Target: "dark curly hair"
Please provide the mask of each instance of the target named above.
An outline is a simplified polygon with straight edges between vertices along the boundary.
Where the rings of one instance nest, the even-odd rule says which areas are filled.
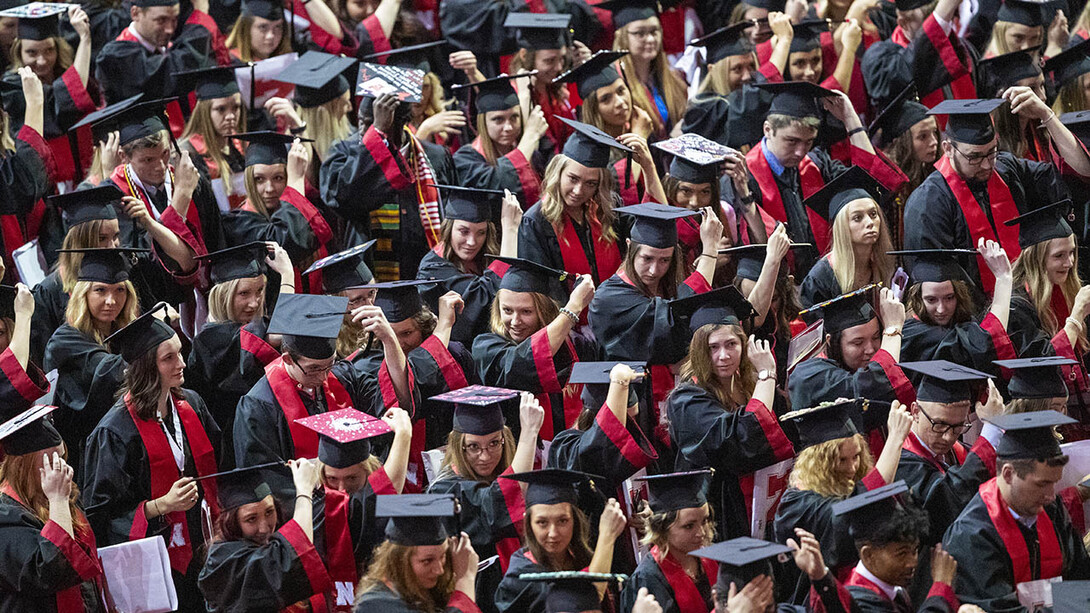
[[[913,505],[903,505],[888,513],[868,515],[865,521],[853,521],[850,530],[858,550],[865,545],[880,548],[897,543],[921,543],[927,538],[930,531],[930,519],[925,511]]]

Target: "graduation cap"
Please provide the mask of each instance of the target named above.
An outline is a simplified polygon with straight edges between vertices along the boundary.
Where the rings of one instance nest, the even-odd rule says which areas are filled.
[[[1052,73],[1054,82],[1059,87],[1071,82],[1084,74],[1090,73],[1090,40],[1086,40],[1069,47],[1062,52],[1044,61],[1043,70],[1047,73]]]
[[[1090,581],[1084,580],[1066,580],[1050,584],[1052,597],[1052,609],[1054,613],[1082,613],[1090,609]]]
[[[414,316],[422,310],[424,306],[419,290],[419,286],[437,283],[433,280],[404,280],[369,284],[367,288],[377,290],[374,305],[380,307],[389,322],[394,323],[401,322]]]
[[[391,65],[364,62],[360,64],[356,85],[356,95],[361,96],[361,108],[369,108],[378,97],[387,94],[395,95],[400,102],[421,102],[423,81],[426,75],[424,70]]]
[[[567,46],[567,34],[572,18],[570,14],[542,13],[509,13],[503,25],[507,28],[515,29],[516,37],[516,43],[518,47],[530,50],[544,50],[561,49]]]
[[[169,132],[165,112],[165,106],[176,98],[171,98],[126,104],[127,100],[117,104],[114,112],[99,119],[96,123],[92,124],[92,130],[96,139],[105,140],[105,136],[109,131],[119,131],[119,145],[123,146],[133,141],[153,135],[163,131]],[[70,132],[86,122],[88,118],[85,119],[69,130]],[[102,112],[112,108],[107,107]]]
[[[115,186],[111,184],[106,184],[99,187],[50,196],[47,200],[62,211],[64,220],[68,228],[87,222],[97,220],[108,220],[117,219],[116,208],[112,205],[121,201],[124,194]]]
[[[923,7],[929,4],[931,0],[895,0],[895,7],[897,11],[907,12],[919,8]]]
[[[57,5],[40,7],[34,16],[28,16],[19,11],[0,11],[0,17],[14,17],[18,19],[17,30],[17,39],[24,40],[42,41],[60,36],[59,25],[59,16],[68,11],[68,5],[58,3]]]
[[[267,267],[265,260],[268,253],[268,244],[260,241],[254,241],[203,255],[195,256],[196,259],[205,261],[209,266],[211,282],[216,285],[237,279],[254,278],[266,273]]]
[[[58,407],[46,405],[34,405],[0,425],[0,449],[5,455],[20,456],[43,451],[61,445],[64,441],[47,416]]]
[[[273,494],[265,479],[264,471],[267,467],[263,465],[255,466],[239,468],[218,474],[216,478],[217,492],[221,511],[227,511],[248,504],[258,503]]]
[[[137,104],[143,97],[143,92],[88,114],[75,124],[67,131],[71,134],[85,126],[91,126],[94,141],[106,141],[109,132],[118,130],[117,123],[111,120],[119,114]]]
[[[752,85],[773,95],[769,109],[768,114],[779,114],[794,118],[820,117],[817,101],[821,98],[835,96],[835,92],[806,81],[791,81],[776,83],[757,83]]]
[[[825,185],[818,191],[805,200],[803,204],[832,223],[841,210],[845,208],[851,202],[861,199],[868,199],[879,203],[882,197],[882,185],[861,167],[853,165]]]
[[[243,0],[241,4],[241,14],[254,17],[258,17],[272,21],[284,20],[284,9],[282,0]]]
[[[288,147],[297,139],[303,142],[313,142],[313,139],[302,138],[288,134],[282,134],[270,131],[257,131],[231,135],[232,138],[248,142],[245,154],[245,166],[248,167],[259,164],[267,165],[286,164],[288,157]]]
[[[1037,48],[1021,50],[1008,53],[981,60],[979,66],[982,75],[986,78],[990,88],[989,93],[995,93],[1003,89],[1017,85],[1022,80],[1036,77],[1042,74],[1041,66],[1038,60]]]
[[[767,243],[762,243],[741,245],[719,250],[718,255],[731,255],[737,258],[736,265],[736,277],[753,281],[757,281],[763,268],[763,264],[767,253]],[[813,243],[790,243],[789,249],[813,249]]]
[[[852,418],[857,409],[857,400],[847,400],[838,402],[828,403],[814,407],[790,412],[779,417],[785,433],[797,451],[831,441],[851,437],[860,432]]]
[[[448,519],[455,517],[458,511],[457,501],[452,494],[400,494],[396,495],[378,495],[375,500],[375,516],[391,519],[386,525],[385,536],[388,541],[402,546],[432,546],[441,544],[452,535],[447,528]]]
[[[392,432],[392,428],[383,420],[363,413],[353,408],[345,408],[339,410],[296,419],[295,422],[319,433],[318,459],[325,465],[339,469],[347,468],[363,462],[371,455],[370,438]]]
[[[620,583],[627,580],[627,576],[622,574],[584,572],[585,571],[553,571],[537,573],[522,573],[517,576],[520,581],[535,583],[544,581],[549,584],[545,594],[545,613],[565,613],[602,610],[602,599],[595,585],[599,583]]]
[[[606,0],[598,4],[593,8],[608,10],[612,13],[612,21],[614,29],[618,30],[633,22],[658,16],[658,0]]]
[[[210,100],[228,97],[240,92],[236,78],[236,67],[228,67],[214,66],[212,67],[174,73],[174,77],[179,77],[189,86],[186,88],[195,92],[197,100]]]
[[[88,248],[58,249],[57,253],[82,253],[83,257],[77,279],[81,281],[98,282],[110,284],[121,283],[129,279],[129,272],[137,254],[150,252],[149,248]]]
[[[296,85],[294,101],[302,107],[307,108],[317,107],[341,96],[349,90],[350,84],[348,75],[357,65],[357,59],[338,56],[318,51],[308,51],[277,75],[276,80]]]
[[[537,70],[513,75],[502,75],[482,81],[461,85],[452,86],[452,90],[465,89],[473,89],[477,92],[476,99],[476,108],[479,113],[499,111],[505,111],[519,106],[518,96],[510,81],[514,79],[528,77],[537,74]]]
[[[430,400],[454,403],[453,429],[462,433],[483,436],[502,430],[505,424],[502,408],[503,403],[518,397],[520,393],[509,389],[479,385],[470,386],[431,397]]]
[[[824,319],[824,328],[827,333],[834,334],[856,326],[865,324],[878,317],[872,305],[871,292],[878,284],[871,284],[860,289],[814,305],[800,312],[800,317],[809,323],[819,318]]]
[[[633,371],[646,373],[646,362],[628,362],[608,361],[588,362],[580,361],[573,364],[568,380],[569,384],[583,384],[583,390],[581,396],[584,406],[596,410],[604,405],[607,397],[610,381],[610,374],[614,366],[620,363],[628,365]],[[638,402],[635,386],[629,385],[627,405],[632,406]]]
[[[902,507],[902,498],[909,490],[907,485],[902,479],[891,484],[860,493],[835,503],[832,507],[833,517],[846,517],[849,528],[849,535],[856,540],[867,540],[868,532],[882,529],[885,523],[894,517],[898,509]]]
[[[732,56],[744,55],[753,53],[754,48],[749,38],[745,34],[747,29],[756,26],[752,21],[743,21],[717,30],[699,39],[693,40],[690,45],[696,47],[706,47],[706,63],[710,65]]]
[[[431,185],[439,190],[442,201],[444,218],[475,223],[487,222],[494,218],[493,214],[504,196],[504,192],[500,190],[485,189],[439,184]]]
[[[386,58],[386,65],[422,71],[426,73],[432,71],[430,55],[434,49],[451,44],[444,39],[406,46],[370,54],[363,57],[363,61],[375,62],[384,57]]]
[[[700,184],[717,182],[719,177],[719,166],[728,156],[732,149],[697,134],[683,134],[677,137],[655,143],[652,146],[673,156],[669,169],[669,175],[681,181]]]
[[[612,64],[618,60],[628,54],[628,51],[598,51],[582,64],[565,72],[553,79],[552,84],[571,83],[576,83],[580,97],[585,100],[593,97],[597,89],[608,86],[620,79],[620,74]]]
[[[1043,23],[1043,2],[1024,0],[1004,0],[998,11],[997,22],[1011,22],[1031,27],[1041,27],[1047,25]]]
[[[137,318],[105,339],[105,344],[117,353],[119,353],[127,363],[131,364],[150,351],[156,350],[161,343],[174,337],[176,333],[172,327],[157,316],[157,312],[166,310],[169,306],[164,302],[159,302],[148,311]]]
[[[947,404],[970,401],[975,397],[980,385],[984,384],[992,376],[987,373],[945,360],[930,360],[898,363],[901,367],[923,375],[921,382],[917,386],[917,400]]]
[[[948,115],[949,119],[946,128],[946,135],[956,142],[974,145],[984,145],[990,143],[995,137],[994,125],[990,113],[1003,104],[1004,99],[956,99],[944,100],[930,110],[929,115]]]
[[[693,471],[669,473],[635,478],[634,480],[647,482],[648,490],[648,503],[654,513],[664,513],[689,508],[699,507],[707,503],[707,497],[711,476],[714,472],[711,468]]]
[[[1072,203],[1070,199],[1066,199],[1044,206],[1004,222],[1008,226],[1019,225],[1019,245],[1023,251],[1030,246],[1048,241],[1055,238],[1065,238],[1072,235],[1073,231],[1067,220],[1072,217]]]
[[[345,297],[296,294],[287,294],[279,296],[274,313],[268,327],[267,333],[284,335],[289,344],[304,357],[316,360],[323,360],[332,357],[335,352],[335,340],[339,334],[348,305],[349,299]]]
[[[322,270],[322,292],[328,294],[334,294],[350,288],[358,288],[368,284],[374,279],[373,274],[364,260],[365,254],[375,243],[377,239],[373,239],[362,244],[320,259],[314,262],[303,274],[308,276],[318,270]]]
[[[713,560],[719,563],[717,586],[719,593],[726,594],[732,581],[740,589],[753,579],[761,575],[772,576],[772,559],[786,560],[786,556],[792,553],[792,548],[777,543],[745,537],[739,537],[690,552],[694,556]]]
[[[881,135],[877,145],[883,149],[902,135],[906,133],[915,125],[928,117],[929,109],[918,101],[917,92],[915,84],[911,84],[903,91],[881,111],[868,128],[868,134],[873,137],[881,130]]]
[[[500,288],[516,292],[532,292],[549,295],[554,283],[566,281],[571,275],[567,272],[551,268],[523,258],[486,255],[487,258],[499,261],[510,266],[501,279]]]
[[[693,333],[704,325],[737,325],[756,314],[750,303],[734,285],[728,285],[710,291],[668,301],[670,312],[676,324],[688,321],[688,328]]]
[[[564,155],[588,168],[608,168],[611,149],[617,149],[631,156],[633,150],[594,126],[563,117],[556,117],[575,130],[566,142],[562,151]],[[626,186],[629,178],[626,170]]]
[[[918,249],[916,250],[900,250],[887,252],[888,255],[903,256],[908,256],[916,258],[910,272],[911,282],[915,284],[926,282],[941,283],[948,281],[961,281],[972,285],[972,281],[957,259],[959,256],[976,255],[977,251],[968,249]]]
[[[557,504],[566,502],[576,506],[580,497],[578,489],[582,484],[588,484],[593,488],[595,479],[605,481],[600,477],[582,472],[552,468],[547,468],[534,471],[502,475],[501,478],[506,478],[528,484],[524,495],[526,508],[541,504]]]
[[[1078,423],[1075,419],[1053,410],[1000,415],[984,419],[1004,431],[996,450],[997,458],[1007,460],[1030,459],[1042,461],[1059,456],[1063,454],[1053,429],[1056,426]]]
[[[997,365],[1015,371],[1006,388],[1013,399],[1046,399],[1064,397],[1068,396],[1068,388],[1060,367],[1078,364],[1077,361],[1061,356],[1046,356],[992,361]]]
[[[651,202],[647,202],[614,209],[618,213],[632,215],[636,218],[630,232],[632,242],[656,248],[671,248],[677,245],[678,238],[676,220],[686,217],[700,215],[700,212],[680,207]]]
[[[1090,140],[1090,110],[1084,111],[1069,112],[1060,115],[1059,120],[1063,124],[1082,141]]]
[[[794,35],[791,42],[789,53],[808,52],[821,47],[821,34],[829,31],[831,22],[825,19],[815,18],[817,19],[804,19],[798,23],[793,25]]]

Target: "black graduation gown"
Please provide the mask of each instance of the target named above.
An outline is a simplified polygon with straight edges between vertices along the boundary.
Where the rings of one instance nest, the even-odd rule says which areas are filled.
[[[355,613],[424,613],[418,609],[411,607],[398,595],[384,584],[359,595],[356,601]],[[443,613],[479,613],[480,609],[464,594],[460,592],[455,592],[442,609]]]
[[[602,405],[589,429],[582,431],[575,427],[562,431],[552,439],[545,467],[584,472],[604,478],[604,483],[598,484],[598,489],[604,492],[612,492],[641,469],[646,467],[658,457],[649,440],[634,419],[627,419],[623,427],[608,406]]]
[[[266,217],[257,212],[240,208],[229,211],[222,217],[227,246],[238,246],[254,241],[274,241],[283,247],[293,262],[304,262],[314,258],[316,250],[326,242],[320,239],[307,215],[321,215],[303,196],[292,190],[292,194],[283,196],[277,209]],[[305,212],[296,206],[297,201],[304,208]]]
[[[540,582],[527,582],[519,579],[519,574],[550,572],[554,569],[548,568],[532,560],[529,552],[524,546],[512,555],[509,567],[495,593],[495,603],[500,613],[546,613],[546,604],[547,584]]]
[[[209,548],[207,560],[199,575],[199,586],[211,611],[216,613],[274,611],[279,610],[329,589],[330,581],[318,552],[294,520],[288,520],[264,546],[247,540],[213,542]]]
[[[439,12],[440,28],[447,40],[458,49],[473,51],[479,59],[479,67],[486,77],[496,76],[499,71],[499,57],[514,53],[517,49],[514,31],[502,25],[511,11],[508,2],[480,2],[476,0],[446,0],[440,3]]]
[[[518,251],[520,257],[557,270],[566,270],[570,272],[581,272],[565,265],[556,231],[549,221],[545,219],[541,211],[541,204],[539,201],[526,211],[519,228]],[[598,270],[598,259],[590,225],[586,223],[580,224],[572,220],[572,225],[577,235],[590,269],[589,271],[596,284],[600,284],[610,277],[617,270]],[[568,292],[566,287],[554,281],[550,286],[550,296],[567,299]],[[614,225],[618,237],[626,235],[622,230],[622,223],[619,219]],[[619,251],[624,241],[619,237],[616,246]]]
[[[703,613],[691,610],[681,610],[675,598],[675,590],[652,555],[648,553],[643,558],[624,584],[620,594],[620,612],[631,613],[640,588],[647,588],[648,592],[662,608],[663,613]],[[709,612],[714,611],[714,603],[712,599],[711,586],[716,581],[715,577],[706,577],[701,573],[694,583],[704,599],[705,610]],[[702,565],[698,564],[698,568],[703,569]],[[717,541],[723,540],[717,536]]]
[[[17,222],[18,236],[9,237],[7,230],[0,238],[0,252],[4,257],[7,270],[4,276],[5,282],[13,285],[18,275],[14,263],[6,256],[34,236],[27,236],[27,218],[37,203],[53,190],[52,176],[56,171],[52,153],[40,134],[25,125],[15,136],[15,151],[0,151],[0,218],[10,216]],[[17,242],[20,244],[7,244],[7,242]]]
[[[827,256],[817,261],[804,278],[799,290],[799,298],[802,308],[808,308],[813,305],[836,297],[844,293],[841,288]]]
[[[9,420],[30,407],[36,400],[49,391],[49,384],[43,372],[32,360],[25,369],[20,365],[10,346],[0,353],[0,422]]]
[[[502,190],[506,189],[518,197],[524,208],[531,202],[536,201],[540,191],[540,177],[544,170],[544,163],[548,160],[537,151],[529,161],[517,148],[507,155],[498,158],[495,164],[489,164],[483,155],[477,151],[472,144],[465,144],[453,154],[453,162],[458,176],[462,182],[462,186],[481,189]],[[493,213],[493,221],[499,224],[499,216]],[[529,195],[526,190],[532,190]]]
[[[852,603],[852,612],[857,613],[899,613],[894,603],[886,597],[867,587],[856,585],[850,585],[846,588],[850,594]],[[955,609],[950,602],[938,594],[927,597],[918,608],[912,609],[919,613],[954,613]]]
[[[72,537],[53,521],[44,524],[34,513],[5,493],[0,493],[0,610],[33,613],[68,613],[72,604],[82,604],[84,613],[105,611],[100,594],[101,568],[93,535],[76,533],[76,538]],[[60,594],[69,590],[76,590],[66,594]]]
[[[212,47],[212,33],[199,23],[180,24],[179,31],[165,54],[151,53],[135,40],[112,40],[104,45],[95,58],[95,77],[102,87],[108,105],[143,92],[153,92],[164,97],[187,95],[175,73],[212,66],[215,62]]]
[[[709,488],[708,499],[714,510],[717,540],[725,540],[750,534],[750,507],[740,482],[741,478],[758,470],[794,456],[794,449],[784,433],[772,408],[754,399],[736,411],[727,411],[712,393],[693,383],[683,382],[667,398],[667,413],[672,444],[678,451],[675,463],[677,472],[709,467],[715,470]]]
[[[1043,337],[1049,338],[1044,328],[1033,301],[1024,288],[1015,288],[1010,305],[1008,328],[1010,332],[1010,337],[1016,351],[1020,355],[1031,343]],[[1057,322],[1062,326],[1065,322]]]
[[[902,332],[901,362],[905,362],[944,359],[992,374],[998,378],[997,384],[1004,382],[999,369],[992,360],[1014,358],[1015,354],[1011,339],[996,319],[989,312],[981,323],[970,321],[947,328],[924,323],[915,317],[907,317]]]
[[[826,357],[813,357],[798,364],[788,381],[788,388],[793,408],[798,409],[816,406],[822,402],[831,401],[841,398],[866,398],[870,400],[889,402],[896,400],[906,403],[915,399],[915,391],[910,381],[888,352],[880,350],[863,367],[854,372],[847,371],[837,362]]]
[[[501,276],[497,271],[504,271],[503,265],[494,263],[485,268],[481,275],[461,272],[451,262],[433,250],[427,253],[421,262],[417,274],[417,279],[436,279],[441,281],[445,290],[458,292],[465,304],[458,316],[451,332],[451,339],[470,346],[475,338],[489,330],[491,304],[499,288]],[[437,314],[437,302],[429,305]]]
[[[130,13],[121,7],[114,7],[106,0],[93,0],[82,4],[83,9],[87,13],[91,27],[92,57],[96,57],[104,45],[113,40],[131,23]]]

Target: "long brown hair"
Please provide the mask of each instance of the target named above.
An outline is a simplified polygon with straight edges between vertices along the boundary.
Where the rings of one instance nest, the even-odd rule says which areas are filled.
[[[49,503],[41,487],[42,451],[19,455],[6,455],[0,462],[0,484],[7,484],[22,502],[43,524],[49,521]],[[88,525],[77,504],[80,495],[78,485],[73,481],[69,498],[69,508],[74,528],[78,530],[86,529]],[[67,446],[61,443],[61,457],[67,460]]]
[[[481,151],[489,165],[494,166],[500,157],[495,143],[488,134],[487,118],[488,112],[478,112],[476,120],[477,136],[481,147]],[[523,133],[525,121],[520,107],[519,114],[520,123],[518,137],[521,139]]]
[[[672,69],[664,51],[662,44],[657,55],[651,62],[650,75],[660,89],[660,94],[666,103],[669,119],[673,123],[679,123],[688,103],[686,84]],[[660,121],[657,106],[650,98],[646,89],[642,86],[630,88],[633,104],[645,110],[653,120],[655,132],[661,133],[671,128]],[[627,26],[615,30],[613,50],[629,50]],[[636,71],[631,55],[625,55],[620,61],[625,73],[635,80]]]
[[[756,382],[756,372],[748,358],[748,336],[739,324],[707,324],[699,328],[693,335],[688,356],[682,364],[680,378],[684,382],[691,381],[715,396],[727,411],[734,411],[745,405],[752,395]],[[739,339],[741,351],[737,373],[728,381],[722,381],[715,372],[709,347],[709,340],[712,334],[726,328]]]
[[[158,345],[135,359],[125,370],[123,383],[117,393],[117,397],[121,398],[128,394],[134,411],[139,418],[145,420],[153,420],[157,418],[159,400],[162,389],[157,361],[157,353]],[[184,395],[180,387],[170,388],[170,393],[173,398],[179,400],[184,400]]]
[[[533,527],[533,505],[525,510],[523,524],[524,544],[530,553],[538,563],[552,571],[578,570],[588,566],[593,556],[593,551],[589,545],[590,531],[590,521],[584,512],[574,505],[569,504],[572,515],[573,529],[569,550],[573,560],[572,568],[554,568],[551,564],[548,556],[544,549],[534,536]]]
[[[50,38],[54,43],[57,55],[53,70],[53,78],[57,80],[71,66],[74,60],[75,51],[67,41],[61,36],[55,36]],[[17,38],[13,41],[11,48],[10,57],[11,64],[9,70],[16,71],[24,66],[21,56],[21,52],[23,39]]]
[[[560,189],[563,172],[570,163],[578,163],[563,154],[557,154],[550,161],[546,168],[541,190],[541,214],[550,223],[558,237],[563,233],[563,217],[565,205]],[[612,176],[608,169],[599,169],[600,179],[597,192],[585,205],[587,220],[601,224],[601,237],[610,242],[616,242],[618,237],[613,227],[615,214],[613,210],[614,198],[614,184]]]
[[[790,476],[791,485],[803,490],[813,491],[823,496],[833,498],[845,498],[851,495],[855,484],[861,480],[875,465],[867,444],[861,434],[852,435],[860,449],[860,462],[852,479],[848,480],[839,479],[834,468],[839,458],[840,445],[848,438],[836,439],[803,449],[799,454]]]
[[[1090,73],[1080,76],[1061,86],[1052,107],[1053,111],[1058,115],[1070,112],[1075,112],[1084,111],[1090,109],[1086,97],[1084,85],[1087,79],[1090,79]]]
[[[410,608],[428,613],[438,612],[447,602],[454,591],[453,567],[450,547],[446,553],[446,560],[443,574],[435,587],[429,590],[420,585],[412,568],[411,557],[416,547],[384,541],[376,549],[366,576],[359,583],[357,593],[363,593],[389,586]]]
[[[459,272],[466,273],[465,263],[455,254],[452,245],[453,228],[455,220],[448,218],[442,221],[440,230],[443,258],[452,264]],[[488,221],[485,241],[484,245],[478,254],[478,260],[482,260],[485,255],[499,255],[500,243],[497,230],[493,221]]]
[[[682,249],[679,245],[674,247],[669,268],[660,281],[660,296],[671,299],[676,297],[677,291],[677,286],[684,282],[686,275],[686,268],[683,257]],[[622,267],[629,281],[644,295],[649,297],[656,294],[645,285],[636,272],[634,262],[639,250],[647,246],[638,243],[632,242],[626,252]]]
[[[219,134],[212,121],[211,110],[215,99],[211,100],[198,100],[179,140],[184,142],[194,135],[198,135],[204,141],[205,149],[204,156],[212,160],[218,170],[228,194],[233,194],[231,177],[232,173],[224,150],[235,145],[233,141]],[[240,102],[237,126],[247,126],[246,104],[242,104],[241,95],[237,93],[227,97],[237,97]]]
[[[1051,304],[1053,285],[1048,279],[1046,266],[1051,240],[1027,246],[1015,261],[1012,271],[1014,288],[1025,287],[1030,298],[1033,303],[1044,330],[1050,337],[1058,332],[1066,324],[1057,320],[1052,311]],[[1060,289],[1063,293],[1068,309],[1072,306],[1076,295],[1081,287],[1081,281],[1078,275],[1078,248],[1074,253],[1074,263]],[[1080,332],[1080,347],[1086,344],[1085,332]]]
[[[213,525],[213,534],[211,542],[226,542],[245,540],[238,518],[242,505],[224,511],[218,515]],[[273,495],[273,502],[278,526],[282,526],[290,518],[286,517],[280,501]]]
[[[916,159],[912,130],[910,129],[897,137],[884,149],[884,153],[907,175],[909,180],[898,192],[906,198],[908,194],[912,193],[934,169],[934,164],[922,162]]]
[[[971,321],[975,312],[973,297],[967,284],[960,280],[950,280],[957,304],[951,322],[951,326]],[[916,283],[909,286],[905,294],[905,305],[907,314],[914,315],[922,322],[931,325],[936,325],[928,313],[922,297],[922,283]]]
[[[254,17],[246,14],[240,14],[227,37],[225,45],[230,50],[236,50],[239,58],[244,62],[254,61],[250,31],[254,21]],[[285,23],[282,36],[279,45],[269,57],[272,57],[292,52],[290,36],[291,37],[289,24]]]
[[[466,457],[464,449],[464,442],[465,434],[456,430],[451,430],[448,436],[446,451],[441,465],[439,479],[447,478],[456,475],[469,480],[484,483],[491,483],[505,470],[509,467],[515,454],[516,444],[512,431],[505,425],[502,430],[503,448],[501,458],[492,475],[478,475]]]

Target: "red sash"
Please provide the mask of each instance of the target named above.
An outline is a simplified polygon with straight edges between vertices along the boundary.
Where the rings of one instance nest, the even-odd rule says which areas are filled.
[[[664,555],[657,546],[652,546],[651,554],[673,591],[673,595],[677,605],[677,610],[683,613],[690,613],[702,611],[707,611],[707,606],[693,579],[687,574],[679,563],[668,555]],[[699,558],[705,574],[705,581],[710,581],[712,577],[717,577],[717,563],[709,559]]]
[[[563,217],[563,224],[562,232],[557,236],[565,271],[578,274],[591,274],[591,269],[587,255],[583,248],[570,216],[565,213]],[[596,285],[613,275],[620,267],[621,261],[618,246],[602,237],[601,224],[587,216],[591,233],[598,273],[598,278],[594,279]]]
[[[286,371],[281,357],[266,367],[266,377],[288,424],[295,450],[293,458],[317,458],[318,448],[318,434],[313,430],[297,423],[296,419],[306,418],[308,414],[297,389],[297,384]],[[333,411],[353,406],[351,398],[341,383],[333,374],[329,372],[323,385],[327,411]]]
[[[542,392],[535,395],[545,411],[546,419],[539,434],[541,440],[552,440],[559,431],[555,425],[555,414],[551,394],[560,394],[562,398],[561,410],[563,417],[563,429],[573,427],[582,409],[581,391],[583,386],[576,384],[561,384],[555,368],[554,356],[550,350],[547,332],[544,328],[533,334],[530,340],[532,353]],[[579,358],[569,337],[564,345],[572,357],[572,364],[578,363]]]
[[[158,498],[168,493],[172,486],[181,476],[165,434],[157,422],[139,418],[130,402],[130,398],[127,393],[124,399],[126,407],[136,427],[147,454],[151,476],[151,499]],[[173,398],[181,424],[175,426],[182,427],[191,452],[198,476],[211,475],[218,471],[212,446],[196,413],[184,399]],[[171,526],[172,536],[176,526],[181,526],[180,532],[184,542],[178,544],[171,538],[167,547],[172,569],[185,575],[193,555],[185,511],[167,514],[166,519]],[[204,500],[208,503],[214,519],[218,514],[217,491],[214,479],[202,482]],[[142,535],[130,533],[130,541]]]
[[[244,325],[240,330],[240,346],[242,350],[247,352],[254,356],[263,366],[267,366],[278,358],[281,354],[274,349],[267,341],[247,329]]]
[[[344,612],[352,611],[354,599],[354,588],[358,579],[357,570],[348,523],[348,505],[350,498],[346,493],[325,487],[325,559],[328,572],[333,584],[333,611]],[[310,599],[313,611],[327,610],[325,594],[317,594]]]
[[[207,254],[208,252],[203,240],[203,234],[202,225],[196,205],[191,201],[184,221],[187,228],[178,228],[176,224],[167,223],[168,215],[172,209],[169,204],[161,214],[155,209],[146,191],[131,182],[126,174],[126,164],[120,164],[110,176],[111,182],[121,190],[124,195],[131,196],[140,200],[144,203],[150,215],[154,218],[159,215],[164,225],[176,233],[198,256]],[[173,167],[168,170],[173,174]]]
[[[938,459],[922,444],[914,433],[910,432],[903,444],[902,449],[910,452],[919,457],[931,465],[942,474],[945,474],[946,469]],[[967,456],[968,451],[960,442],[955,442],[952,448],[955,458],[959,466],[963,464]]]
[[[760,187],[762,200],[761,208],[778,221],[787,222],[786,212],[775,176],[763,153],[763,147],[754,145],[746,155],[748,168]],[[807,156],[803,158],[798,167],[802,198],[806,199],[824,187],[824,180],[817,165]],[[806,208],[807,215],[818,251],[822,254],[826,253],[830,245],[830,224],[813,210]]]
[[[972,238],[972,248],[976,245],[980,238],[998,241],[1013,262],[1020,253],[1018,238],[1019,231],[1018,226],[1005,226],[1004,222],[1018,216],[1019,212],[1008,187],[997,172],[993,172],[987,184],[988,195],[993,218],[998,232],[997,236],[980,205],[965,182],[957,173],[953,167],[948,156],[942,156],[935,167],[942,175],[957,201],[965,219]],[[995,280],[981,255],[977,255],[977,261],[981,282],[989,295],[993,292]]]
[[[1031,575],[1031,562],[1027,545],[1021,530],[1017,525],[999,491],[995,477],[980,486],[979,493],[986,507],[989,516],[1001,539],[1012,564],[1015,584],[1038,579]],[[1061,575],[1063,568],[1062,551],[1052,521],[1043,509],[1038,513],[1035,525],[1040,553],[1040,579],[1050,579]]]

